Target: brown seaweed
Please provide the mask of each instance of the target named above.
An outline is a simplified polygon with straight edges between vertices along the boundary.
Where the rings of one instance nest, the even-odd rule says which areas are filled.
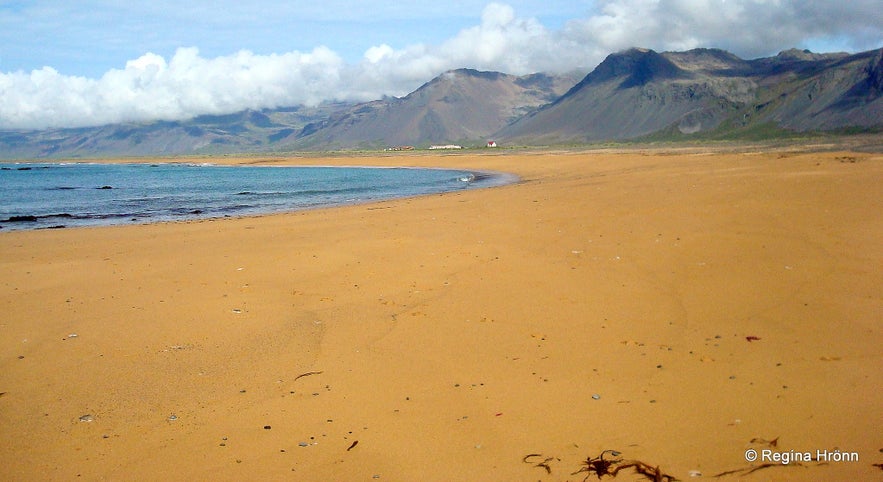
[[[583,481],[586,481],[592,474],[596,475],[599,480],[605,475],[609,475],[613,478],[617,477],[620,471],[627,469],[633,469],[635,473],[641,475],[650,481],[657,482],[674,482],[680,480],[673,476],[666,474],[660,470],[659,466],[654,466],[638,460],[624,460],[620,458],[614,459],[604,459],[604,454],[609,453],[615,457],[620,456],[619,452],[612,450],[605,450],[596,458],[588,457],[583,463],[583,467],[570,475],[575,475],[585,472],[587,473]]]
[[[295,377],[293,381],[295,381],[303,377],[314,375],[322,374],[324,372],[320,371],[309,371],[311,372],[306,372],[301,374],[296,377]]]
[[[661,471],[658,466],[654,466],[638,460],[624,460],[618,457],[622,454],[615,450],[604,450],[598,457],[589,457],[582,463],[582,467],[571,475],[585,473],[584,482],[594,475],[600,480],[603,476],[617,477],[622,470],[631,469],[637,474],[642,476],[647,480],[655,482],[674,482],[678,479]],[[536,467],[543,468],[549,474],[553,473],[549,462],[553,460],[561,460],[554,457],[546,457],[538,453],[531,453],[522,458],[524,463],[532,464]],[[537,462],[541,458],[543,459]]]

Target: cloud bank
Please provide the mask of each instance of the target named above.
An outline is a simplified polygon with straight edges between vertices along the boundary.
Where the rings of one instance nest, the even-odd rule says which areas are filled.
[[[387,95],[403,95],[446,70],[463,67],[519,74],[539,72],[589,71],[608,54],[634,46],[665,50],[681,50],[703,46],[725,48],[747,59],[772,54],[790,47],[830,46],[852,52],[880,47],[883,42],[883,16],[877,0],[842,2],[766,0],[608,0],[595,2],[595,12],[566,23],[559,30],[549,30],[534,18],[520,18],[510,6],[493,2],[485,7],[479,24],[459,31],[451,38],[436,45],[417,43],[397,49],[385,44],[368,47],[359,63],[348,63],[327,47],[317,46],[312,51],[259,55],[246,50],[211,58],[202,57],[196,47],[179,48],[169,59],[149,52],[97,78],[64,75],[49,67],[27,72],[0,73],[0,129],[32,129],[93,126],[112,123],[163,120],[182,120],[205,114],[224,114],[242,110],[316,104],[326,100],[371,100]]]

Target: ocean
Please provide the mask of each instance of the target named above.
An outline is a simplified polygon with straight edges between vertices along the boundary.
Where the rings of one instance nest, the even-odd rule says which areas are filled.
[[[256,215],[369,202],[505,184],[514,180],[504,175],[460,170],[413,168],[225,166],[181,163],[137,164],[50,163],[0,163],[0,232],[14,230],[143,223]]]

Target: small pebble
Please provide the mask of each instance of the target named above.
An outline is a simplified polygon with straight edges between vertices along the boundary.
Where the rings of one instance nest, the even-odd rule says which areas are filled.
[[[690,477],[701,477],[702,475],[702,473],[700,471],[696,470],[690,470],[688,473]]]
[[[173,414],[168,417],[169,422],[170,421],[174,421],[178,419],[179,418],[175,415]]]
[[[94,418],[91,414],[87,414],[80,416],[79,419],[80,422],[91,422],[95,419]]]
[[[598,400],[602,397],[598,394],[593,394],[592,397],[594,400]]]
[[[271,428],[271,426],[269,425],[265,425],[263,428],[266,430],[270,430]]]
[[[301,447],[307,447],[309,444],[306,442],[300,442],[298,445]]]

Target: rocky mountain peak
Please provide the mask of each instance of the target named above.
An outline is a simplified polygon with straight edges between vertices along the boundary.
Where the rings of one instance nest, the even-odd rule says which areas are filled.
[[[613,79],[624,78],[620,84],[620,88],[627,88],[645,85],[649,82],[654,80],[671,79],[688,77],[689,73],[681,69],[674,63],[662,55],[650,49],[640,48],[632,48],[622,52],[611,54],[591,73],[580,83],[597,83],[609,81]]]

